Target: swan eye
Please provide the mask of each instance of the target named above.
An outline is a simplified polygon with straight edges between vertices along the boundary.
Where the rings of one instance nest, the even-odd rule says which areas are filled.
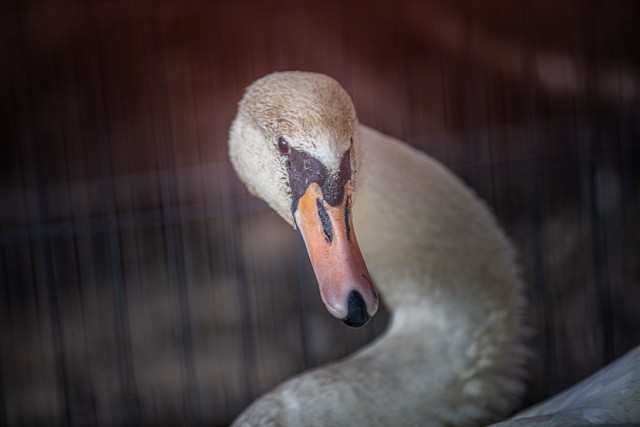
[[[286,155],[290,154],[291,150],[289,145],[287,141],[283,138],[285,137],[280,136],[278,139],[278,144],[277,142],[278,149],[281,153]]]

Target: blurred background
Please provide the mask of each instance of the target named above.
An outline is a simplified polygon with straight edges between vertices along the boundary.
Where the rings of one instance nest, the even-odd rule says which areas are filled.
[[[640,167],[640,99],[639,1],[564,1],[343,1],[339,0],[89,1],[7,0],[0,4],[0,425],[17,426],[226,425],[257,396],[296,373],[349,354],[384,331],[389,315],[384,311],[363,329],[347,329],[323,308],[300,236],[240,185],[227,160],[226,135],[243,88],[262,75],[277,70],[301,69],[327,73],[340,81],[353,98],[361,121],[426,151],[457,173],[487,201],[517,247],[530,301],[527,317],[534,329],[525,406],[552,395],[640,343]]]

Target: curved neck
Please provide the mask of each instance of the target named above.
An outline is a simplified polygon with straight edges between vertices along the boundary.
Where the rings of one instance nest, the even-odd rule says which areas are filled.
[[[354,197],[354,227],[366,262],[376,284],[392,311],[404,310],[417,305],[448,306],[471,322],[477,321],[489,310],[506,307],[515,312],[519,302],[514,299],[521,287],[513,257],[513,250],[484,204],[456,177],[433,159],[397,140],[361,125],[355,142],[354,151],[357,170],[356,193]]]

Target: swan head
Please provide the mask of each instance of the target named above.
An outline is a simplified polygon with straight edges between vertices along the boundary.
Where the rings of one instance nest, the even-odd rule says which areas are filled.
[[[230,159],[238,175],[250,192],[266,201],[288,223],[299,229],[305,242],[318,283],[322,299],[329,312],[349,326],[362,326],[378,309],[378,298],[357,242],[351,216],[352,199],[356,175],[352,147],[358,124],[354,106],[348,94],[336,81],[325,75],[306,72],[278,72],[263,77],[247,87],[230,130],[229,145]]]

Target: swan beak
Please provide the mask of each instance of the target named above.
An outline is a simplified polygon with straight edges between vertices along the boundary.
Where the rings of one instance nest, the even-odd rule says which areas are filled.
[[[330,313],[344,322],[347,326],[358,327],[363,326],[378,310],[378,297],[357,242],[351,219],[351,185],[350,181],[345,184],[344,196],[341,203],[336,206],[331,206],[324,200],[321,188],[317,183],[310,184],[303,196],[299,200],[294,215],[296,223],[303,237],[318,283],[322,300]]]

